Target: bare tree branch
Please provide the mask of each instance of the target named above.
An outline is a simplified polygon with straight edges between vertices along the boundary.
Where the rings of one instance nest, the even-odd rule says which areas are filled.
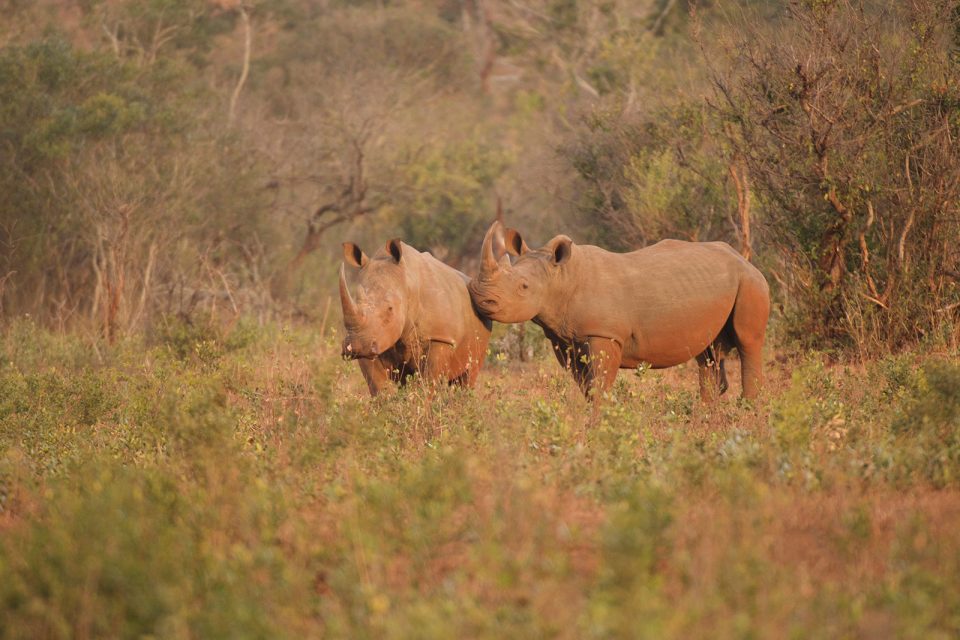
[[[228,113],[228,124],[233,124],[235,117],[236,105],[241,92],[249,74],[252,45],[252,27],[249,12],[246,6],[240,3],[239,10],[244,30],[244,49],[241,73],[236,85],[231,95]]]

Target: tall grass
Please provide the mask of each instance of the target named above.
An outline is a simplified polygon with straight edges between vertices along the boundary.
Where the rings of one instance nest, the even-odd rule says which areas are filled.
[[[597,416],[553,360],[522,364],[495,359],[472,391],[410,389],[393,398],[371,401],[355,364],[339,360],[336,337],[277,326],[262,329],[170,326],[151,335],[108,347],[51,334],[21,322],[5,329],[0,345],[0,635],[7,637],[678,637],[954,637],[960,630],[960,396],[960,366],[931,356],[900,356],[857,369],[825,365],[815,353],[771,365],[765,398],[753,405],[727,398],[713,407],[695,401],[695,373],[689,369],[624,373]]]

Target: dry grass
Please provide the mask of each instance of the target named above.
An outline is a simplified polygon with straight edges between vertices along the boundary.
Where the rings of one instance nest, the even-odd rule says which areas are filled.
[[[954,533],[960,525],[956,396],[941,384],[958,370],[931,368],[935,357],[911,356],[858,367],[826,367],[816,355],[769,362],[766,396],[753,406],[728,397],[713,407],[698,403],[693,367],[624,375],[597,415],[553,361],[491,363],[473,392],[431,392],[415,387],[393,399],[370,400],[355,364],[339,361],[334,337],[322,339],[305,329],[236,327],[230,334],[168,334],[151,342],[130,342],[106,351],[101,365],[84,342],[17,325],[4,332],[0,387],[0,589],[5,635],[12,637],[168,636],[493,637],[949,637],[960,630],[960,544]]]

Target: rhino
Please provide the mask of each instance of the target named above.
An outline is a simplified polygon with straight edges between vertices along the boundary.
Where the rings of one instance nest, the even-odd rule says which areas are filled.
[[[357,360],[372,396],[395,390],[394,383],[403,385],[416,373],[429,382],[473,386],[485,356],[492,323],[476,311],[467,289],[468,277],[425,252],[421,252],[397,239],[392,239],[370,259],[355,243],[343,243],[343,260],[339,274],[339,289],[346,335],[342,344],[342,356]],[[346,282],[344,264],[359,270],[357,296],[355,301]]]
[[[494,222],[484,237],[479,275],[469,283],[469,290],[479,311],[497,322],[516,323],[531,320],[542,328],[560,364],[571,371],[585,396],[598,398],[613,384],[619,368],[668,368],[696,358],[699,368],[700,392],[703,400],[713,400],[728,389],[723,359],[735,347],[740,354],[742,373],[742,396],[754,399],[762,384],[762,352],[770,308],[769,287],[762,273],[724,242],[690,242],[669,239],[629,253],[614,253],[595,246],[575,244],[569,236],[557,235],[541,248],[531,251],[519,232]],[[498,260],[493,247],[503,241],[514,262],[505,256]]]

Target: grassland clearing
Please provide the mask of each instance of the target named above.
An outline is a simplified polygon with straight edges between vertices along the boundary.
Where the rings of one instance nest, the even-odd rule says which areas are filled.
[[[474,391],[408,389],[394,398],[370,400],[356,364],[339,359],[337,337],[302,328],[236,326],[230,331],[182,326],[108,348],[15,323],[3,336],[0,372],[0,574],[3,632],[8,637],[172,636],[481,637],[692,637],[954,637],[960,628],[960,367],[935,354],[899,356],[864,366],[829,365],[817,354],[770,358],[765,396],[754,405],[727,398],[713,406],[698,403],[693,370],[625,372],[597,415],[553,360],[491,361]]]

